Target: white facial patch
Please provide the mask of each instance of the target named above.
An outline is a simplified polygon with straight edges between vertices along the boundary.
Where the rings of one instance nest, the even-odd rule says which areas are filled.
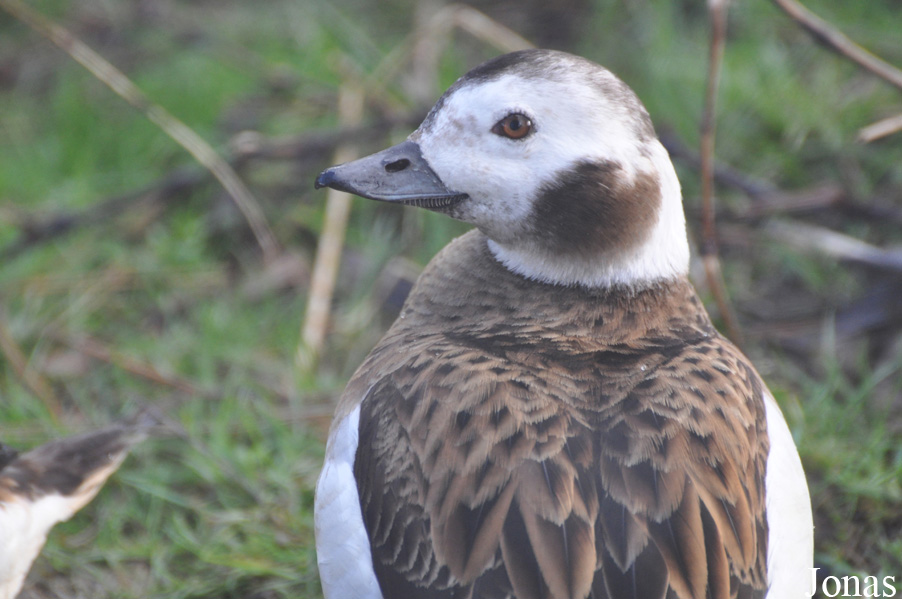
[[[493,229],[498,226],[498,234],[518,232],[530,211],[532,200],[541,186],[578,161],[618,157],[628,177],[640,157],[635,138],[605,104],[592,103],[586,86],[577,86],[563,102],[561,96],[563,86],[556,82],[528,80],[516,75],[506,75],[494,80],[460,88],[445,101],[428,131],[418,131],[411,138],[418,142],[427,161],[449,189],[467,193],[471,196],[474,223]],[[523,139],[514,140],[492,133],[493,126],[504,116],[521,112],[532,119],[535,130]]]
[[[588,78],[584,70],[562,71],[549,78],[527,76],[517,71],[486,80],[464,81],[440,102],[435,112],[410,139],[418,143],[427,162],[448,188],[471,196],[451,214],[477,226],[492,240],[494,254],[511,270],[545,282],[593,286],[670,278],[688,271],[688,250],[679,184],[666,152],[654,136],[646,112],[624,84],[598,66]],[[642,247],[608,252],[586,259],[551,255],[538,243],[531,243],[530,236],[542,235],[542,223],[534,221],[534,208],[539,194],[578,166],[588,162],[617,164],[618,183],[631,184],[639,173],[654,175],[661,185],[661,202],[657,222]],[[533,132],[521,139],[513,140],[491,132],[500,119],[515,113],[525,114],[533,123]]]

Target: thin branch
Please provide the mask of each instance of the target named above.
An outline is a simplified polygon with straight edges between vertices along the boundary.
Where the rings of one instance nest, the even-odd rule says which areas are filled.
[[[324,154],[331,154],[341,145],[353,142],[366,144],[384,139],[396,127],[411,128],[420,123],[425,115],[423,111],[412,111],[398,118],[383,118],[363,126],[343,127],[334,130],[314,131],[300,135],[283,138],[268,138],[258,134],[245,132],[234,144],[234,163],[237,167],[256,160],[284,160],[293,162],[314,160],[320,162]]]
[[[449,44],[452,32],[456,28],[466,32],[483,42],[504,52],[533,48],[533,44],[509,28],[492,19],[483,13],[467,5],[456,3],[449,4],[433,11],[440,4],[436,3],[419,3],[417,14],[419,24],[413,38],[410,55],[412,66],[407,86],[409,94],[420,104],[430,103],[437,89],[438,65],[442,53]]]
[[[808,252],[817,252],[839,260],[846,260],[872,267],[902,272],[902,250],[886,250],[845,234],[817,226],[788,221],[775,221],[768,224],[764,229],[767,235],[797,249]]]
[[[297,352],[298,363],[306,370],[311,369],[315,364],[324,344],[330,318],[332,299],[340,263],[352,198],[348,193],[328,189],[324,226],[318,242],[317,252],[312,275],[307,307],[301,334],[302,343]],[[364,92],[356,83],[347,80],[339,89],[338,115],[341,126],[350,127],[359,125],[363,114]],[[334,164],[347,162],[357,157],[358,151],[356,145],[349,143],[338,148],[334,156]]]
[[[776,214],[808,212],[833,208],[850,202],[846,190],[841,186],[831,183],[824,183],[793,191],[777,190],[760,198],[750,205],[748,209],[737,216],[743,219],[761,219]]]
[[[700,126],[700,169],[701,187],[703,256],[717,255],[715,216],[714,181],[714,152],[716,121],[716,101],[725,42],[727,9],[725,0],[711,0],[708,5],[711,24],[711,35],[707,83],[704,109]]]
[[[773,184],[768,181],[756,179],[738,170],[730,165],[714,162],[713,167],[714,183],[739,190],[752,199],[756,200],[780,191]],[[695,170],[700,170],[701,161],[698,153],[688,147],[683,141],[670,131],[664,130],[659,133],[660,140],[674,161],[680,161]]]
[[[68,31],[17,0],[0,0],[0,7],[13,16],[56,45],[100,80],[119,96],[153,122],[211,172],[231,196],[249,224],[264,254],[264,259],[274,258],[279,252],[278,244],[257,201],[226,161],[221,158],[211,146],[185,124],[171,115],[162,107],[151,102],[138,87],[120,71]]]
[[[795,0],[773,0],[773,2],[816,38],[824,43],[829,47],[884,80],[897,87],[902,89],[902,71],[862,48],[836,28],[813,13],[804,6]]]
[[[715,219],[714,175],[714,152],[716,121],[716,101],[726,37],[728,6],[728,0],[709,0],[708,5],[711,28],[711,38],[709,52],[709,61],[705,105],[700,128],[700,164],[702,215],[702,237],[701,254],[709,286],[716,302],[730,338],[737,344],[741,344],[742,334],[731,306],[723,280],[718,253]]]
[[[509,52],[536,47],[531,42],[514,31],[492,19],[482,12],[465,4],[450,4],[436,15],[436,19],[443,18],[447,15],[456,26],[480,40],[505,52]]]
[[[837,206],[855,216],[877,221],[888,221],[902,225],[902,209],[891,199],[870,198],[867,202],[855,200],[842,187],[826,183],[795,191],[783,190],[766,181],[756,179],[728,165],[722,164],[714,164],[714,178],[716,184],[738,190],[754,201],[747,211],[733,216],[742,219],[759,219],[777,213],[805,211]],[[681,140],[671,133],[665,131],[660,134],[661,140],[673,159],[682,163],[695,170],[700,170],[700,160],[698,154],[689,149]],[[726,238],[721,230],[720,240]]]
[[[885,225],[893,222],[902,228],[902,207],[897,204],[899,189],[890,189],[885,197],[876,197],[870,198],[866,201],[857,200],[847,197],[839,206],[850,216],[867,219]]]
[[[38,219],[26,217],[19,223],[20,235],[0,250],[0,262],[8,262],[33,247],[59,238],[83,226],[105,223],[135,207],[135,203],[146,201],[150,202],[171,203],[179,200],[185,192],[204,181],[203,171],[182,168],[172,172],[160,180],[140,190],[107,198],[78,212],[64,212]]]
[[[902,131],[902,114],[898,115],[881,120],[861,129],[858,134],[857,140],[862,143],[870,143],[882,138]]]
[[[17,214],[7,217],[20,231],[19,237],[0,249],[0,263],[8,262],[33,247],[59,238],[81,227],[106,223],[130,209],[139,201],[157,202],[167,205],[178,201],[187,193],[210,179],[207,171],[187,166],[173,171],[141,189],[107,198],[80,211],[59,213],[40,218]],[[233,169],[239,169],[258,161],[320,161],[322,156],[333,152],[338,145],[351,141],[366,143],[381,139],[397,126],[412,127],[421,121],[424,115],[417,110],[395,118],[385,118],[364,126],[352,127],[329,131],[319,131],[278,139],[266,138],[261,135],[247,132],[236,137],[232,144],[232,154],[228,160]]]

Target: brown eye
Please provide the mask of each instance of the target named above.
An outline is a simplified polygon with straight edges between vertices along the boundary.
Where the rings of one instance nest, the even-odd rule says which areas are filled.
[[[528,135],[532,130],[533,124],[530,118],[523,114],[519,113],[513,113],[505,117],[493,126],[492,131],[495,134],[516,140],[521,139]]]

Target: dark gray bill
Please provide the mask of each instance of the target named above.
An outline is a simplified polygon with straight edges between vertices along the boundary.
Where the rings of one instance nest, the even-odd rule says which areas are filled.
[[[466,194],[449,190],[429,166],[415,142],[408,140],[397,145],[360,159],[326,169],[316,178],[315,188],[329,187],[375,200],[413,205],[434,210],[443,210],[467,198]]]

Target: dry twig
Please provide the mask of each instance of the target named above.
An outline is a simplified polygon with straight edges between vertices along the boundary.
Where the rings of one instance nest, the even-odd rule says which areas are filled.
[[[465,4],[450,4],[436,15],[436,20],[447,18],[451,23],[487,44],[491,45],[505,52],[509,52],[535,47],[531,42],[514,31],[492,19],[485,14]]]
[[[902,114],[883,119],[861,129],[858,134],[858,141],[862,143],[870,143],[882,138],[902,131]]]
[[[823,42],[832,49],[874,74],[902,90],[902,71],[893,66],[859,46],[840,31],[813,13],[804,6],[795,0],[773,0],[775,4],[790,16],[817,39]]]
[[[711,24],[711,35],[707,84],[704,110],[701,123],[700,148],[702,219],[702,239],[701,254],[709,287],[713,294],[729,336],[736,344],[741,344],[742,335],[737,320],[731,307],[722,277],[718,253],[715,220],[714,176],[714,151],[716,120],[716,100],[726,36],[728,9],[728,0],[709,0],[708,5]]]
[[[81,227],[105,223],[131,209],[136,202],[155,202],[161,205],[168,205],[178,201],[186,194],[209,180],[207,172],[191,167],[181,167],[142,189],[108,198],[77,212],[65,212],[39,218],[16,214],[5,217],[21,230],[19,237],[0,249],[0,262],[12,260],[30,248],[59,238]],[[368,125],[323,132],[315,132],[279,139],[265,138],[259,135],[246,133],[233,140],[233,154],[228,160],[232,168],[239,169],[256,161],[291,161],[320,160],[323,155],[334,151],[338,145],[350,141],[367,142],[382,138],[396,126],[413,126],[422,120],[423,115],[415,111],[392,119],[382,119]]]
[[[293,162],[306,161],[321,161],[323,155],[333,153],[338,146],[352,142],[366,144],[383,139],[397,127],[410,128],[422,121],[425,113],[415,110],[389,118],[381,118],[363,125],[339,128],[334,130],[308,132],[300,135],[281,138],[268,138],[253,132],[244,132],[235,137],[231,144],[233,148],[233,156],[230,161],[236,169],[258,160],[289,161]],[[365,82],[362,87],[366,96],[370,98],[370,91]],[[366,77],[361,72],[360,77]]]
[[[225,160],[204,140],[185,124],[171,115],[162,107],[153,103],[124,74],[61,26],[54,23],[18,0],[0,0],[0,7],[30,27],[64,51],[127,102],[157,125],[212,173],[228,192],[247,220],[264,254],[264,259],[274,258],[279,252],[278,244],[257,201]]]
[[[324,226],[318,242],[316,258],[313,269],[306,313],[301,335],[301,344],[297,353],[298,364],[306,370],[314,366],[323,346],[330,318],[332,298],[340,262],[351,204],[351,197],[348,193],[328,189]],[[362,89],[355,83],[347,81],[340,87],[338,113],[340,124],[346,127],[358,126],[362,119],[364,96]],[[339,147],[334,156],[334,163],[338,164],[350,161],[357,157],[357,147],[351,143]]]
[[[777,221],[769,223],[764,230],[770,237],[803,251],[820,253],[835,259],[851,261],[868,266],[902,272],[902,250],[886,250],[845,234],[818,226],[788,221]]]
[[[714,182],[718,184],[739,190],[752,199],[758,199],[779,191],[768,181],[756,179],[740,171],[729,165],[715,162],[712,166]],[[701,161],[698,153],[691,149],[679,138],[671,132],[665,130],[659,133],[659,138],[673,160],[682,162],[695,170],[700,170]]]
[[[158,202],[162,204],[172,203],[182,198],[184,193],[206,179],[199,171],[183,168],[172,172],[160,180],[140,190],[108,198],[77,212],[64,212],[43,217],[39,219],[26,217],[19,219],[18,227],[21,231],[19,237],[0,249],[0,262],[10,261],[33,247],[59,238],[83,226],[106,223],[133,208],[140,202]]]
[[[776,214],[799,213],[834,208],[848,201],[848,194],[842,186],[832,183],[822,183],[803,189],[791,191],[776,190],[759,198],[744,212],[740,216],[744,219],[760,219]]]
[[[854,216],[875,221],[899,223],[902,227],[902,210],[891,200],[882,200],[878,198],[871,198],[866,202],[854,200],[844,188],[835,184],[825,183],[794,191],[783,190],[766,181],[756,179],[728,165],[715,163],[713,167],[715,184],[738,190],[754,201],[747,211],[733,216],[742,219],[758,219],[780,213],[807,211],[835,207],[848,211]],[[660,136],[662,142],[674,161],[679,161],[693,169],[699,170],[701,162],[697,153],[692,151],[679,139],[674,135],[665,131]],[[727,237],[721,232],[720,239]]]
[[[432,99],[438,85],[437,78],[439,60],[442,52],[448,44],[454,29],[458,28],[487,44],[504,52],[508,52],[535,47],[532,43],[512,30],[500,24],[481,12],[467,5],[455,3],[449,4],[433,12],[431,4],[423,3],[418,6],[418,19],[421,23],[414,35],[410,54],[412,62],[412,71],[408,86],[410,93],[416,101],[422,104],[428,103]]]

